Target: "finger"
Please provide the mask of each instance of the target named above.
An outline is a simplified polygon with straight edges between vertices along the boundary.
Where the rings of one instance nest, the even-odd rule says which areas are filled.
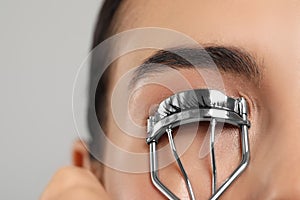
[[[109,200],[108,196],[103,187],[95,176],[89,171],[85,169],[76,167],[65,167],[57,171],[53,177],[39,200],[77,200],[81,199],[98,200]]]

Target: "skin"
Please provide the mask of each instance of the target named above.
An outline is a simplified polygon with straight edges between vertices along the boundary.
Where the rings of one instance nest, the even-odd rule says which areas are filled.
[[[245,96],[250,104],[250,120],[252,124],[250,131],[251,163],[245,172],[231,186],[220,199],[300,199],[300,150],[299,145],[300,137],[299,133],[300,125],[300,92],[300,1],[273,1],[269,0],[243,1],[200,1],[196,0],[184,1],[167,0],[162,2],[157,0],[147,1],[136,1],[130,0],[122,4],[118,17],[123,18],[115,24],[115,32],[121,32],[132,28],[145,27],[158,27],[169,28],[184,33],[204,45],[213,43],[219,45],[240,47],[247,51],[262,63],[261,67],[262,75],[259,85],[244,77],[226,73],[223,77],[227,96]],[[86,150],[78,140],[73,147],[73,167],[67,167],[60,170],[56,173],[40,199],[60,199],[64,200],[73,199],[166,199],[152,185],[148,173],[136,174],[121,172],[90,161]],[[190,176],[197,199],[209,199],[211,191],[210,184],[209,157],[201,160],[197,158],[205,127],[200,127],[196,138],[182,157],[183,163],[194,163],[184,167]],[[131,97],[129,107],[129,112],[133,121],[142,126],[145,122],[149,108],[172,94],[170,90],[164,87],[156,85],[147,85],[136,90]],[[216,148],[218,162],[222,163],[218,168],[219,186],[239,162],[239,136],[235,129],[225,128]],[[108,113],[107,134],[111,141],[124,149],[134,152],[147,152],[148,148],[143,139],[137,139],[124,134],[115,123],[111,112]],[[115,62],[110,89],[110,94],[119,83],[123,75],[136,66],[152,52],[141,51],[123,56]],[[174,163],[161,170],[161,176],[167,186],[182,199],[188,199],[184,183],[179,174]],[[186,78],[193,88],[206,88],[203,79],[191,70],[178,70]],[[179,84],[177,91],[188,89]],[[146,112],[141,112],[137,108],[142,108]]]

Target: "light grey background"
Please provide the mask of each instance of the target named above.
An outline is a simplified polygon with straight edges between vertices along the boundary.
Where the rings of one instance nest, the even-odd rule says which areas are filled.
[[[32,0],[22,1],[0,0],[0,89],[1,93],[0,100],[0,194],[0,200],[17,199],[38,199],[43,189],[57,168],[70,164],[70,150],[73,142],[77,136],[73,125],[71,99],[73,82],[78,68],[83,60],[87,56],[97,15],[102,2],[101,0],[78,1],[66,0]]]

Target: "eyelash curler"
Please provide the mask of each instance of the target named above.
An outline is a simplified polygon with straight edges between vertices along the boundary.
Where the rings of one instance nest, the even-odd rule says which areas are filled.
[[[178,155],[174,141],[172,131],[172,129],[181,125],[195,122],[210,121],[210,153],[212,176],[212,195],[210,200],[217,200],[224,192],[238,177],[246,168],[248,166],[250,158],[248,131],[250,124],[247,117],[248,110],[246,100],[242,97],[235,99],[227,96],[218,90],[204,89],[197,89],[195,90],[190,90],[178,93],[166,99],[160,103],[156,112],[147,119],[147,138],[146,140],[150,149],[150,167],[151,179],[154,186],[170,200],[179,200],[179,198],[164,185],[160,180],[158,174],[157,144],[164,133],[167,134],[171,150],[181,172],[184,180],[191,200],[195,200],[195,196],[193,190],[192,185]],[[217,123],[227,123],[240,128],[241,139],[242,157],[239,165],[218,189],[216,188],[217,178],[217,168],[215,158],[214,144],[215,142],[215,130]]]

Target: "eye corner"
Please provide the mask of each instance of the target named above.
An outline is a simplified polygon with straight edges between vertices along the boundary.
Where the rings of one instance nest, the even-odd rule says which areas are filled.
[[[249,119],[253,118],[255,111],[256,113],[259,107],[258,101],[254,96],[250,96],[242,92],[239,92],[239,96],[243,97],[243,99],[244,97],[246,101],[248,106],[248,115]]]

